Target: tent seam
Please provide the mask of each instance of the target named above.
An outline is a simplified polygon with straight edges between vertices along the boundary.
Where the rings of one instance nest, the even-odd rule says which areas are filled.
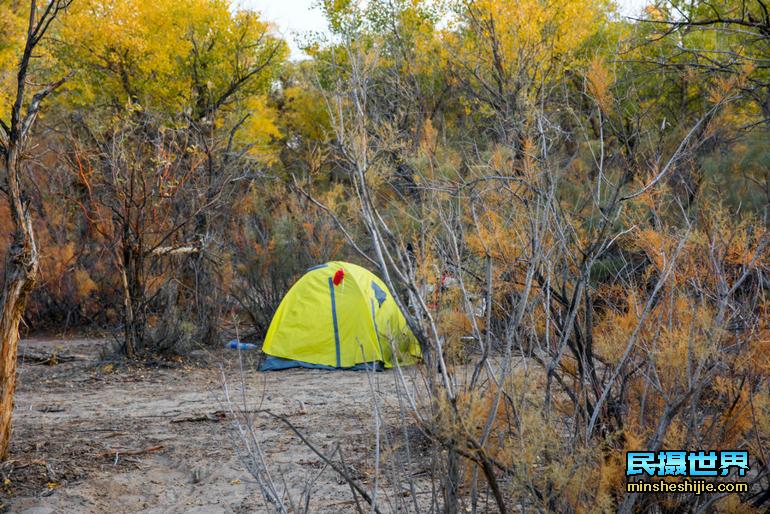
[[[336,312],[336,304],[333,280],[332,277],[328,277],[328,282],[330,290],[331,302],[332,316],[334,332],[335,341],[336,357],[336,365],[339,369],[341,366],[340,344],[338,322]]]

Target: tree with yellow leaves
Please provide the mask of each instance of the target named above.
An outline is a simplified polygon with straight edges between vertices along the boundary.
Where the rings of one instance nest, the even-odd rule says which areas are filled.
[[[250,11],[232,10],[229,2],[217,0],[170,1],[161,5],[133,0],[109,1],[83,0],[63,17],[59,34],[63,42],[56,55],[61,63],[83,71],[69,86],[69,95],[59,106],[72,120],[68,145],[73,149],[69,161],[78,192],[72,196],[113,256],[113,262],[122,279],[125,354],[132,356],[146,344],[149,303],[158,291],[153,279],[184,284],[177,296],[166,290],[165,309],[174,309],[181,302],[190,314],[176,316],[191,320],[198,340],[214,340],[220,302],[213,281],[214,253],[220,250],[225,211],[237,189],[245,190],[254,176],[253,168],[275,159],[273,140],[279,137],[275,116],[266,99],[278,68],[288,54],[285,43],[271,35],[269,26]],[[176,263],[158,276],[148,276],[153,262],[173,255]],[[158,339],[186,338],[179,334],[166,334],[158,327]]]

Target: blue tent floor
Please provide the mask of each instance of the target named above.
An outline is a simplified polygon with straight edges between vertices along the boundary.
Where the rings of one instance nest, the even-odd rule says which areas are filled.
[[[341,371],[363,371],[367,370],[384,371],[383,363],[379,361],[368,363],[361,363],[351,367],[344,368],[311,363],[272,356],[268,356],[259,369],[261,371],[277,371],[294,368],[302,368]]]

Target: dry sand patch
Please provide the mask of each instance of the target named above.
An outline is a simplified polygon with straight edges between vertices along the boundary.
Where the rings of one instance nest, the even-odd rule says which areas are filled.
[[[59,354],[80,356],[78,360],[51,365],[23,362],[20,367],[11,461],[3,467],[3,506],[6,511],[27,513],[68,512],[264,512],[263,498],[238,458],[223,397],[220,366],[126,366],[98,360],[106,342],[98,340],[30,340],[22,343],[21,352],[46,353],[58,348]],[[371,479],[373,443],[372,390],[367,373],[300,370],[260,374],[247,362],[245,375],[246,395],[251,405],[258,404],[288,418],[320,448],[329,452],[338,441],[346,453],[346,459],[365,483]],[[308,450],[280,421],[260,417],[256,423],[274,476],[283,475],[289,490],[299,491],[306,480],[323,467],[318,457]],[[313,512],[348,512],[352,507],[348,486],[328,469],[319,478],[312,501]],[[393,374],[388,372],[375,374],[374,393],[386,404],[393,402]],[[236,395],[240,376],[232,353],[218,355]]]

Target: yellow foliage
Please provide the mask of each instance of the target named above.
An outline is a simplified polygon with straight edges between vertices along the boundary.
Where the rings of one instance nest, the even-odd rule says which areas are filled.
[[[88,272],[82,269],[75,270],[75,282],[78,294],[81,299],[88,297],[93,292],[98,290],[98,286],[90,276]]]
[[[284,94],[284,108],[281,119],[284,124],[293,132],[312,142],[323,142],[328,138],[330,129],[327,108],[326,104],[316,91],[306,87],[292,86],[285,89]]]
[[[517,2],[510,2],[495,0],[479,0],[469,4],[469,16],[477,25],[477,32],[467,41],[468,47],[466,51],[471,55],[478,55],[478,50],[492,51],[492,38],[496,39],[494,46],[496,56],[506,70],[517,69],[540,76],[559,61],[563,61],[581,47],[591,35],[595,34],[607,11],[608,3],[600,0],[559,0],[548,2],[537,0],[525,0]]]
[[[265,164],[272,164],[277,160],[278,149],[274,143],[282,135],[276,125],[277,113],[267,105],[265,96],[253,96],[244,101],[244,110],[249,113],[249,117],[243,127],[238,133],[239,138],[243,144],[249,144],[249,154]]]
[[[708,99],[713,104],[718,104],[727,100],[743,87],[754,70],[754,66],[747,62],[738,73],[723,75],[717,75],[709,86],[708,93]]]
[[[82,70],[66,86],[71,92],[67,100],[75,105],[98,110],[102,108],[150,108],[173,113],[198,109],[202,101],[215,102],[222,98],[239,76],[273,56],[272,63],[244,84],[247,93],[263,91],[269,86],[275,66],[287,55],[286,47],[268,34],[269,27],[251,11],[233,10],[229,0],[158,0],[154,2],[139,0],[84,0],[73,3],[62,18],[59,36],[63,43],[56,49],[63,67]],[[269,127],[258,127],[257,134],[272,131]]]
[[[437,142],[437,132],[430,119],[426,119],[423,124],[420,142],[420,150],[430,157],[434,154]]]
[[[8,0],[0,0],[0,117],[5,119],[15,95],[16,65],[20,56],[24,42],[25,19],[23,10],[21,6],[25,4]]]
[[[586,75],[588,82],[588,90],[604,113],[611,113],[613,109],[614,101],[613,95],[610,89],[614,81],[603,59],[599,57],[596,57],[590,61]]]

